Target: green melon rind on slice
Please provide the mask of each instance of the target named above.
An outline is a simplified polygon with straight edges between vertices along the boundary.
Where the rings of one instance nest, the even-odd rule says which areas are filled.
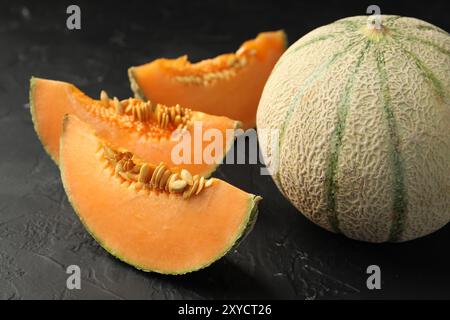
[[[249,193],[249,197],[246,217],[240,227],[235,238],[228,244],[223,252],[218,253],[218,255],[209,261],[207,261],[202,265],[193,268],[180,270],[170,271],[144,268],[123,256],[116,254],[113,249],[106,245],[85,222],[81,216],[74,200],[72,199],[70,189],[66,181],[64,167],[64,157],[61,157],[60,162],[61,179],[69,201],[73,207],[76,214],[87,231],[101,247],[113,256],[139,270],[146,272],[152,272],[169,275],[181,275],[203,269],[209,266],[223,257],[231,250],[236,248],[241,241],[245,238],[252,229],[256,221],[258,214],[258,203],[263,198]],[[62,150],[64,143],[64,135],[65,127],[69,117],[67,114],[63,121],[63,133],[60,139],[60,150]]]
[[[60,165],[59,164],[57,160],[52,154],[49,150],[47,145],[44,142],[39,132],[38,128],[36,110],[34,95],[35,95],[35,92],[36,82],[40,79],[33,76],[32,76],[30,80],[29,99],[29,104],[31,116],[32,121],[34,129],[38,137],[46,152],[54,162],[56,165]]]
[[[134,71],[135,67],[130,67],[128,70],[128,75],[132,92],[133,92],[136,98],[146,101],[148,99],[147,98],[141,88],[135,76]]]
[[[258,208],[258,204],[263,198],[259,196],[253,195],[251,195],[252,199],[252,204],[250,205],[251,211],[247,221],[245,225],[245,227],[240,233],[240,234],[235,242],[232,246],[228,251],[230,251],[236,249],[239,245],[250,233],[253,229],[256,223],[258,216],[259,212]]]

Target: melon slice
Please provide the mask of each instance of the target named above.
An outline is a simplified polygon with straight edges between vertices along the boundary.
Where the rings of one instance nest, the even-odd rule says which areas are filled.
[[[99,100],[91,99],[71,83],[36,78],[32,78],[30,88],[30,106],[35,129],[45,148],[57,164],[59,159],[59,144],[62,127],[62,121],[65,114],[74,114],[82,120],[92,126],[100,137],[129,150],[144,160],[153,163],[158,163],[162,161],[172,166],[181,165],[193,173],[208,176],[219,164],[233,143],[234,130],[240,126],[239,122],[224,117],[214,116],[184,108],[176,105],[169,107],[161,105],[153,105],[149,102],[144,102],[138,99],[128,99],[120,101],[111,98],[103,91]],[[174,133],[179,131],[190,132],[191,154],[182,164],[172,160],[172,149],[182,141],[175,137]],[[201,156],[205,146],[202,135],[209,129],[216,129],[220,131],[221,142],[216,144],[215,153],[207,159]],[[194,130],[196,125],[203,130]]]
[[[243,123],[243,128],[254,127],[257,107],[265,83],[275,64],[286,48],[286,34],[282,31],[260,33],[255,39],[247,41],[235,53],[225,54],[196,63],[189,62],[186,55],[177,59],[158,59],[146,64],[128,69],[132,89],[138,97],[169,105],[177,103],[205,112],[225,116],[239,120]]]
[[[157,166],[143,162],[132,154],[122,149],[118,149],[98,137],[88,125],[72,115],[68,115],[64,120],[60,151],[60,169],[64,187],[69,199],[83,224],[104,249],[121,260],[141,270],[169,274],[182,274],[204,268],[223,256],[242,239],[250,231],[257,216],[257,203],[261,198],[243,191],[223,181],[214,178],[206,179],[197,175],[192,176],[187,170],[169,170],[162,162]]]

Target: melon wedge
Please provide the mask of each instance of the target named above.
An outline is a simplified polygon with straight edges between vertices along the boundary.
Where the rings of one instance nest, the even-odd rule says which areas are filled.
[[[199,193],[186,198],[180,193],[173,193],[149,187],[150,183],[142,183],[129,181],[114,173],[114,169],[102,150],[106,142],[98,137],[89,126],[74,116],[68,115],[64,120],[60,151],[60,170],[64,187],[70,201],[84,226],[102,247],[117,258],[141,270],[169,274],[182,274],[204,268],[222,257],[251,230],[257,214],[257,203],[261,198],[243,191],[221,180],[212,178],[209,187],[205,185]]]
[[[104,100],[96,100],[89,97],[76,87],[70,83],[37,78],[32,78],[30,85],[30,107],[35,129],[44,147],[57,164],[59,160],[59,144],[62,127],[62,121],[65,114],[74,114],[93,128],[100,137],[131,151],[143,160],[153,163],[165,162],[174,166],[180,165],[196,174],[207,176],[218,166],[233,142],[234,130],[240,126],[240,122],[224,117],[213,116],[181,107],[177,107],[189,114],[189,119],[185,129],[191,136],[191,156],[187,162],[179,163],[172,160],[172,150],[181,141],[172,136],[178,127],[175,120],[162,126],[156,115],[156,111],[167,107],[144,102],[138,99],[127,99],[119,102],[109,98],[105,93]],[[222,140],[212,157],[206,159],[200,155],[207,144],[203,142],[202,134],[209,129],[216,129],[220,131]],[[145,117],[136,113],[138,108],[148,111]],[[195,124],[201,125],[201,131],[194,131]],[[119,103],[122,109],[116,110],[116,103]],[[196,141],[197,147],[193,146]]]
[[[170,105],[178,103],[191,108],[211,114],[226,116],[241,121],[244,129],[255,126],[256,111],[263,88],[275,64],[286,48],[286,34],[282,31],[260,33],[255,39],[247,41],[238,49],[236,53],[225,54],[196,63],[189,62],[186,55],[177,59],[158,59],[146,64],[129,68],[129,76],[132,89],[138,97],[149,99],[156,102]]]

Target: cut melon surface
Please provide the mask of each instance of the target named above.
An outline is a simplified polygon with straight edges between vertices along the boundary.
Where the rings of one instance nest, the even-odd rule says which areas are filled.
[[[172,159],[172,149],[181,142],[172,134],[177,130],[177,122],[169,116],[169,122],[163,126],[158,120],[157,110],[167,109],[169,113],[176,105],[168,107],[144,102],[138,99],[128,99],[116,102],[121,104],[122,111],[118,112],[115,108],[115,101],[107,97],[106,101],[92,99],[72,84],[65,82],[36,78],[32,78],[30,85],[30,108],[35,129],[43,145],[54,161],[59,163],[59,144],[62,128],[62,121],[65,114],[73,114],[91,126],[101,138],[107,140],[132,152],[142,159],[151,163],[158,163],[162,161],[173,166],[182,166],[193,173],[208,176],[219,164],[233,143],[234,130],[239,127],[240,123],[225,117],[214,116],[181,107],[176,107],[187,120],[186,129],[191,136],[191,151],[189,163],[176,163]],[[212,156],[213,161],[204,158],[202,152],[207,143],[203,143],[202,134],[209,129],[217,129],[221,134],[221,143]],[[202,131],[194,131],[194,123],[201,127]],[[137,109],[146,111],[145,115],[137,114]],[[196,147],[193,143],[200,143],[200,148]]]
[[[149,188],[148,185],[126,180],[114,173],[114,168],[104,153],[104,140],[100,139],[88,125],[72,115],[67,115],[64,120],[60,149],[60,169],[63,182],[68,197],[80,219],[92,236],[111,254],[138,269],[166,274],[182,274],[204,268],[223,256],[241,239],[250,231],[257,216],[257,204],[261,198],[243,191],[219,179],[211,178],[211,184],[186,199],[180,194]]]
[[[132,89],[138,97],[169,105],[176,103],[207,113],[225,116],[241,121],[244,129],[254,127],[257,107],[265,83],[278,59],[286,49],[286,34],[282,31],[260,33],[255,39],[247,41],[234,53],[225,54],[195,63],[191,63],[186,56],[175,59],[158,59],[146,64],[129,68],[129,75]]]

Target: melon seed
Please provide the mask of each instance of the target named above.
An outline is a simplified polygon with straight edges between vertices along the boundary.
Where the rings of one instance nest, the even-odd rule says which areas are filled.
[[[161,163],[154,169],[156,170],[154,170],[149,183],[152,188],[156,186],[156,180],[155,182],[158,173],[162,165],[162,163]]]
[[[143,183],[147,183],[149,176],[149,165],[147,164],[143,164],[145,165],[142,165],[139,172],[139,176],[138,181]]]
[[[164,114],[163,123],[162,127],[165,128],[166,128],[169,122],[169,115],[166,111]]]
[[[160,176],[161,172],[165,170],[165,165],[162,161],[155,169],[154,171],[150,182],[150,186],[153,188],[154,188],[158,187],[159,183]]]
[[[138,120],[137,108],[134,106],[131,107],[131,108],[133,120]]]
[[[191,187],[187,190],[184,191],[183,196],[184,199],[188,199],[189,197],[193,195],[196,190],[198,186],[198,179],[195,179]]]
[[[206,181],[204,187],[205,185],[205,189],[206,188],[210,187],[213,183],[213,178],[211,178]]]
[[[182,169],[180,173],[181,178],[185,181],[190,185],[193,185],[193,178],[190,172],[185,169]]]
[[[114,107],[117,114],[122,115],[124,111],[124,107],[123,106],[120,102],[117,97],[114,97],[113,100]]]
[[[165,171],[162,175],[161,179],[159,183],[159,189],[164,190],[166,184],[168,180],[171,175],[172,174],[170,170],[165,170]]]
[[[169,192],[180,192],[184,190],[184,189],[187,185],[186,181],[182,180],[174,180],[170,182],[169,187]]]
[[[102,103],[105,107],[109,107],[109,97],[107,93],[105,92],[107,91],[102,90],[100,94],[100,99]]]
[[[130,98],[128,98],[128,103],[127,101],[125,112],[128,113],[133,110],[133,100]]]
[[[156,117],[156,118],[158,125],[161,123],[161,114],[160,105],[158,104],[155,111]]]
[[[156,177],[154,183],[155,183],[154,187],[157,188],[159,187],[159,184],[162,177],[166,169],[165,165],[163,164],[160,168],[158,172],[156,173]]]
[[[140,105],[136,105],[138,106],[135,106],[137,118],[137,120],[142,121],[143,119],[143,115],[142,110]]]
[[[129,103],[129,99],[124,99],[120,101],[120,103],[124,109],[125,108],[127,107]]]
[[[174,121],[176,116],[176,111],[174,107],[172,106],[170,109],[170,117],[171,121]]]
[[[181,123],[182,120],[181,119],[180,115],[176,115],[174,121],[174,125],[177,126]]]
[[[195,195],[198,195],[202,190],[204,186],[205,182],[205,180],[203,176],[201,178],[200,176],[198,187],[196,193],[195,191]]]
[[[149,119],[150,109],[151,107],[149,103],[148,102],[146,103],[142,105],[141,104],[142,114],[142,121],[145,121]]]
[[[169,191],[168,192],[170,191],[169,187],[170,189],[170,184],[174,181],[178,179],[178,174],[176,173],[172,173],[169,178],[167,182],[165,187],[165,191]]]

